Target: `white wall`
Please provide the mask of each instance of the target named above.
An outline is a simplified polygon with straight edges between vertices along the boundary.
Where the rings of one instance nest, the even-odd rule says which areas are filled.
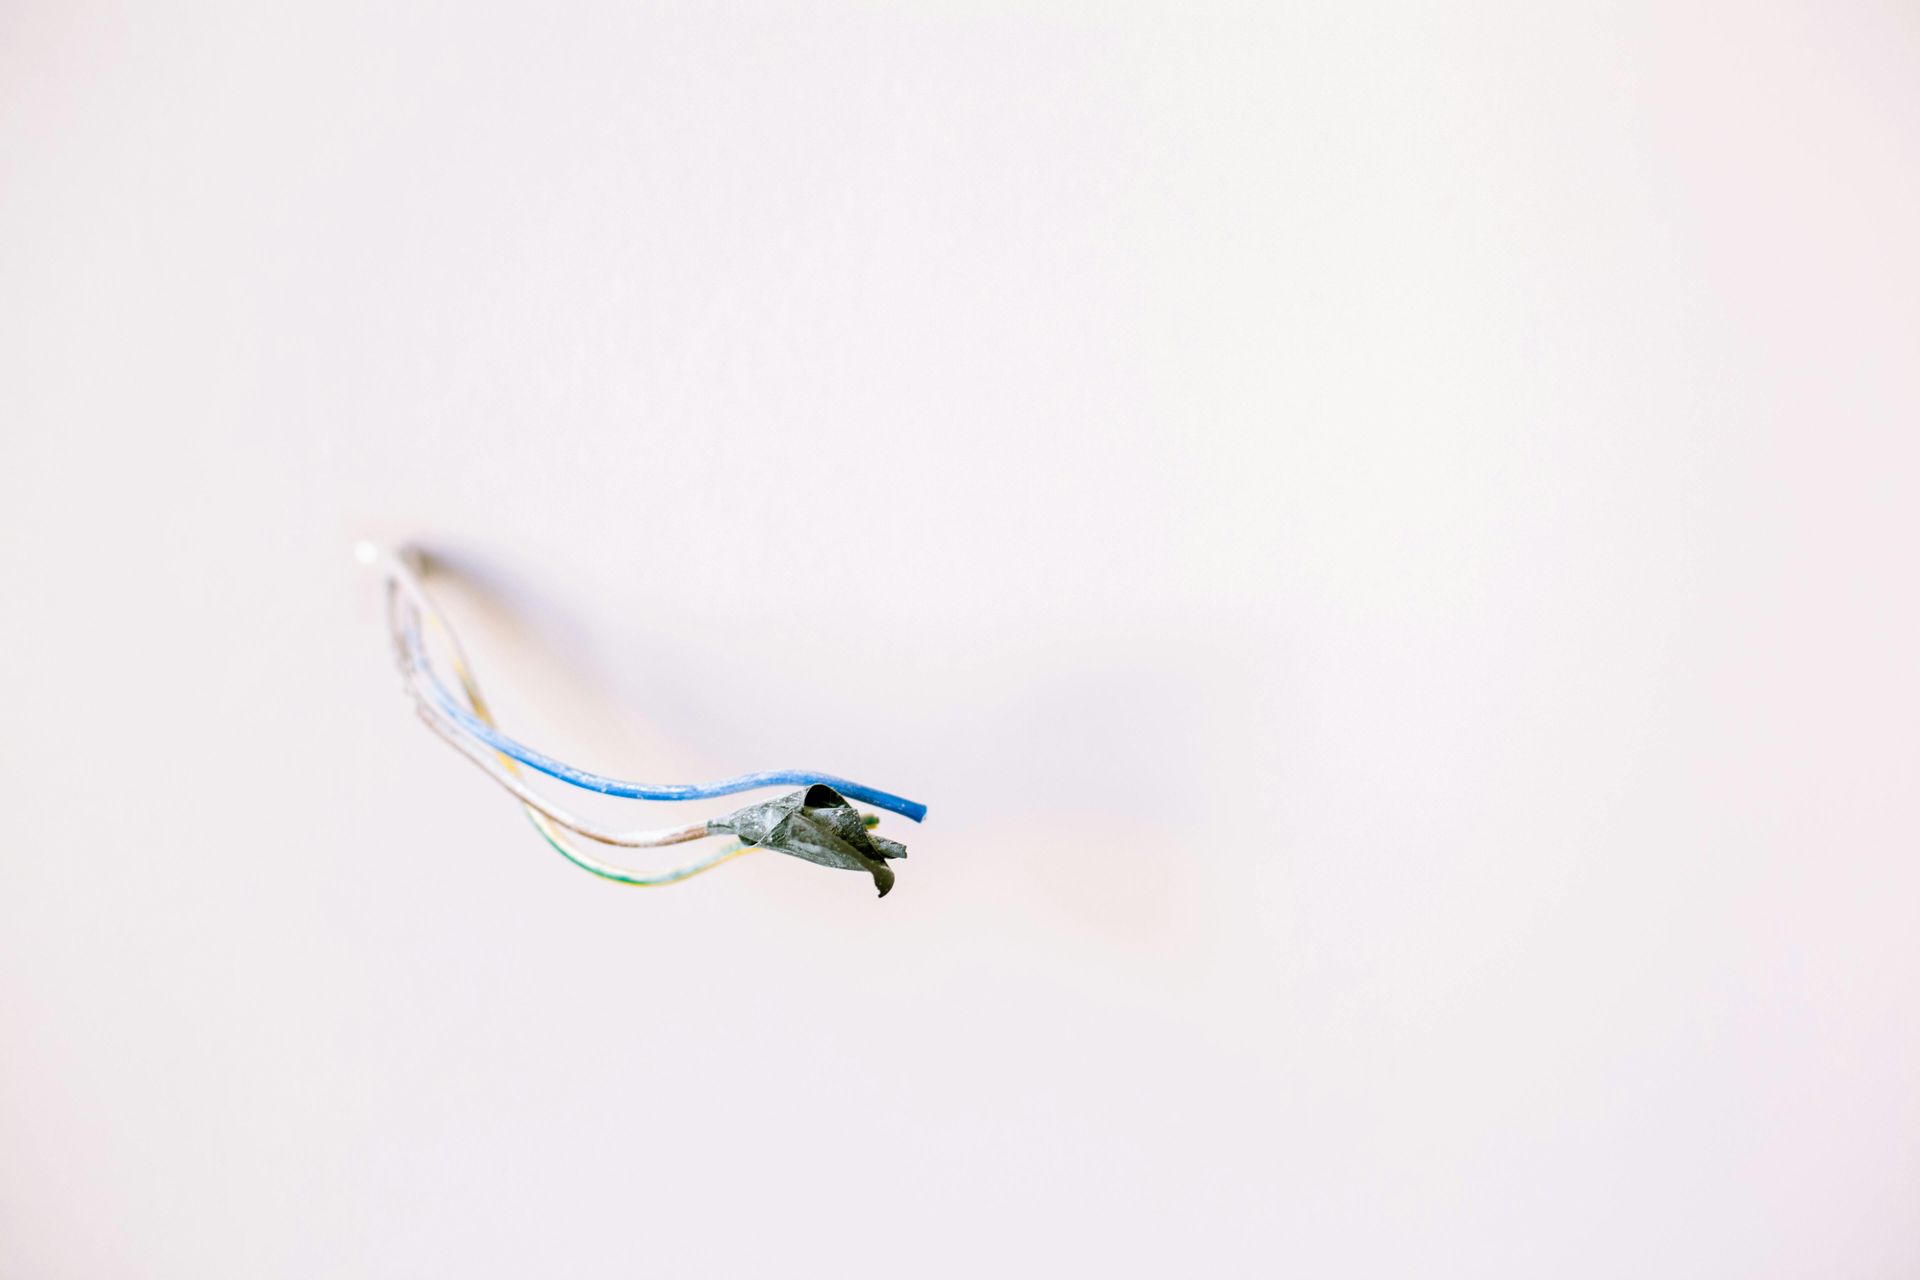
[[[12,822],[0,854],[0,1275],[17,1276],[779,1275],[1904,1276],[1920,1271],[1920,1092],[1914,434],[1920,403],[1920,20],[1910,4],[1320,6],[102,4],[16,0],[0,11],[0,769]],[[932,804],[895,892],[767,854],[669,892],[621,891],[574,871],[407,712],[353,539],[418,537],[467,571],[449,598],[510,728],[586,766],[671,781],[794,764],[864,777]]]

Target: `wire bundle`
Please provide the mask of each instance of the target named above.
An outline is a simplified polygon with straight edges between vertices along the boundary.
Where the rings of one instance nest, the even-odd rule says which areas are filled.
[[[423,559],[416,548],[403,547],[396,553],[363,542],[355,550],[360,559],[384,571],[389,628],[405,687],[425,724],[516,798],[545,841],[576,866],[611,881],[651,887],[678,883],[752,851],[761,845],[735,840],[711,855],[660,874],[644,875],[608,862],[582,848],[562,830],[608,847],[641,848],[681,844],[734,830],[726,817],[655,830],[614,831],[571,814],[528,785],[525,770],[537,771],[581,789],[619,797],[660,801],[700,800],[780,785],[808,787],[805,804],[826,804],[826,796],[843,809],[842,797],[860,800],[919,822],[926,806],[856,782],[809,771],[787,770],[752,773],[709,784],[651,785],[610,778],[571,766],[508,737],[496,724],[456,635],[426,592],[417,567]],[[429,628],[443,646],[459,689],[450,690],[434,669],[421,633]],[[882,858],[905,855],[895,843],[842,831],[843,838],[857,841]],[[848,849],[847,859],[798,854],[829,865],[874,867],[865,855]],[[891,882],[891,871],[874,870],[883,896]],[[868,815],[863,824],[870,828],[878,819]]]

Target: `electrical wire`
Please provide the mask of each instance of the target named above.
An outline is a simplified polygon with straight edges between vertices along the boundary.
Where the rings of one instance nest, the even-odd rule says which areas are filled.
[[[620,883],[644,887],[661,887],[677,883],[701,874],[733,859],[757,851],[752,847],[736,842],[706,859],[679,867],[660,875],[645,877],[590,857],[566,842],[538,811],[528,807],[526,812],[547,844],[574,864],[598,876]]]
[[[641,886],[662,886],[682,882],[757,848],[737,841],[706,858],[651,876],[604,861],[567,840],[555,827],[564,827],[597,842],[624,847],[650,847],[687,842],[723,832],[703,822],[649,831],[610,831],[576,817],[525,784],[515,755],[483,745],[493,738],[537,756],[499,732],[456,634],[426,592],[410,561],[420,554],[406,547],[397,555],[363,544],[356,550],[363,562],[381,564],[385,570],[389,626],[405,687],[426,725],[517,798],[542,838],[561,855],[588,872],[616,882]],[[651,793],[676,792],[694,799],[709,791],[720,795],[765,780],[772,784],[816,776],[785,772],[750,775],[710,787],[643,788]],[[421,636],[423,622],[434,631],[449,658],[461,692],[460,702],[437,678]],[[924,814],[924,807],[849,782],[843,785],[868,797],[876,795]],[[549,764],[604,782],[615,783],[544,758]],[[870,829],[880,820],[868,813],[862,821]],[[641,784],[615,784],[640,791]]]

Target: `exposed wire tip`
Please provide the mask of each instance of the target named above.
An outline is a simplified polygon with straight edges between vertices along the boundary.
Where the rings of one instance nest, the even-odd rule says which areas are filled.
[[[893,886],[894,874],[886,861],[907,856],[904,844],[870,834],[867,817],[855,810],[837,790],[821,783],[762,804],[748,806],[708,823],[709,829],[731,832],[744,844],[785,853],[823,866],[865,871],[872,876],[881,897]]]

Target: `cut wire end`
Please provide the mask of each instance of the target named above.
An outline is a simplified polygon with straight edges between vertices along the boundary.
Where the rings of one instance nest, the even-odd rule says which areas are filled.
[[[386,576],[390,632],[407,691],[426,725],[518,799],[542,837],[566,859],[599,877],[645,887],[678,883],[759,848],[769,848],[822,865],[868,871],[883,897],[894,883],[887,860],[906,856],[903,844],[870,834],[879,817],[857,812],[847,800],[852,796],[920,822],[926,807],[896,795],[828,775],[788,770],[749,774],[705,785],[648,785],[609,778],[575,768],[507,737],[496,725],[456,636],[426,593],[415,567],[423,559],[413,547],[392,554],[364,540],[355,546],[356,559],[381,566]],[[522,765],[589,791],[629,798],[670,801],[710,798],[773,785],[800,785],[806,788],[765,804],[747,806],[723,818],[652,831],[610,832],[564,811],[525,783]],[[720,833],[734,833],[739,841],[709,857],[652,877],[604,862],[568,840],[559,827],[601,844],[622,847],[648,847],[681,843]],[[460,691],[457,695],[438,678],[421,636],[422,625],[433,629],[448,655]]]
[[[821,865],[869,872],[880,894],[883,898],[894,884],[894,872],[885,862],[907,856],[905,845],[870,833],[877,821],[859,813],[831,786],[816,784],[803,791],[796,791],[775,800],[743,808],[727,816],[709,821],[709,830],[734,834],[744,845],[775,850]]]

